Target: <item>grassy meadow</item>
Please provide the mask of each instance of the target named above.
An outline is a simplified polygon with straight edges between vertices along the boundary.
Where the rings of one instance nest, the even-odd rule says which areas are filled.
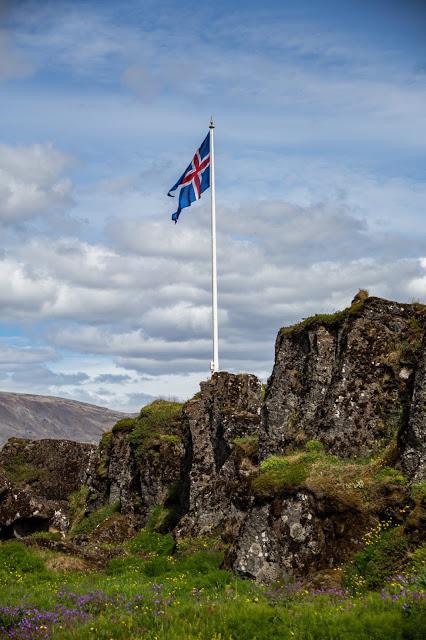
[[[176,547],[171,535],[144,530],[124,545],[119,556],[115,557],[101,570],[85,566],[82,560],[16,541],[0,543],[0,638],[69,640],[90,638],[106,640],[132,639],[161,640],[262,640],[270,639],[343,640],[395,640],[424,639],[426,626],[426,548],[422,547],[408,557],[404,571],[397,575],[386,576],[387,556],[396,532],[385,527],[383,531],[375,530],[367,538],[365,547],[346,568],[335,570],[335,586],[323,589],[292,581],[261,587],[248,580],[244,580],[221,568],[224,553],[217,541],[205,539],[187,540]]]

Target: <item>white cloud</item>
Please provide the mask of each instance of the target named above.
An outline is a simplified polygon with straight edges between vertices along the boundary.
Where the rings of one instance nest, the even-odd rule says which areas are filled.
[[[0,148],[0,222],[11,223],[31,218],[69,206],[72,201],[72,188],[70,180],[62,176],[65,167],[69,164],[70,158],[50,145],[10,146],[2,144]]]

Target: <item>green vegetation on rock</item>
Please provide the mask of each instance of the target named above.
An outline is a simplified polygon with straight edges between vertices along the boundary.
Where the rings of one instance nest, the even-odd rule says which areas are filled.
[[[40,479],[45,475],[45,471],[34,466],[26,459],[23,452],[18,449],[16,453],[3,463],[3,469],[6,475],[12,483],[20,486],[34,482]],[[26,444],[27,441],[16,438],[12,438],[8,441],[15,445]]]
[[[86,517],[78,522],[71,530],[71,535],[86,535],[90,534],[101,524],[108,518],[119,510],[120,506],[119,502],[109,505],[107,505],[96,510]]]
[[[253,457],[258,453],[259,445],[259,435],[250,435],[248,436],[239,437],[234,439],[233,444],[243,452],[245,456],[249,457]]]
[[[304,488],[316,493],[320,493],[361,511],[379,509],[383,494],[401,490],[406,484],[406,480],[401,472],[385,464],[387,452],[383,452],[382,457],[357,461],[341,459],[325,452],[321,443],[315,440],[307,442],[303,450],[295,451],[283,456],[272,455],[261,462],[257,476],[251,482],[256,495],[271,496],[297,488]]]
[[[141,453],[147,447],[158,441],[174,443],[180,442],[180,426],[179,419],[181,415],[183,404],[181,403],[163,400],[157,400],[142,408],[139,415],[135,418],[126,418],[119,421],[112,429],[112,433],[124,432],[128,433],[127,437],[129,442],[134,448],[137,453]]]
[[[349,317],[358,315],[362,310],[365,302],[361,300],[354,303],[349,307],[331,314],[316,314],[303,320],[296,324],[286,327],[281,328],[280,333],[282,335],[288,335],[316,325],[323,325],[328,327],[341,326]]]

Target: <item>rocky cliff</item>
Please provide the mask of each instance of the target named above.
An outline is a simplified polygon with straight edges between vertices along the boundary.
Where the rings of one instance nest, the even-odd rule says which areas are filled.
[[[176,538],[220,537],[227,546],[226,563],[241,575],[269,582],[288,576],[319,575],[345,563],[363,543],[365,532],[383,522],[404,537],[408,550],[424,540],[426,526],[425,477],[426,376],[425,307],[369,298],[355,301],[348,309],[333,315],[316,316],[278,332],[274,369],[263,394],[258,380],[253,375],[220,373],[201,385],[200,394],[185,404],[158,401],[143,409],[138,417],[121,420],[103,437],[98,448],[67,449],[68,445],[11,441],[4,448],[0,458],[0,532],[5,537],[42,525],[57,528],[82,548],[99,541],[117,542],[145,526],[158,531],[173,531]],[[63,445],[62,460],[76,461],[70,485],[58,482],[57,493],[53,492],[56,478],[68,472],[55,462]],[[25,527],[12,527],[18,518],[13,503],[16,486],[27,501]],[[31,465],[40,468],[43,457],[49,461],[41,474],[31,477]],[[80,496],[79,508],[75,509],[76,493]],[[73,509],[65,498],[71,493]]]

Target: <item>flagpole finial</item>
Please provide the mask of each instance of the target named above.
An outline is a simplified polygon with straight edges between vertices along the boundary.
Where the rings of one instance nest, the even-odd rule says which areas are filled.
[[[213,116],[211,116],[210,121],[209,127],[210,129],[214,129],[215,127],[214,121],[213,120]]]

